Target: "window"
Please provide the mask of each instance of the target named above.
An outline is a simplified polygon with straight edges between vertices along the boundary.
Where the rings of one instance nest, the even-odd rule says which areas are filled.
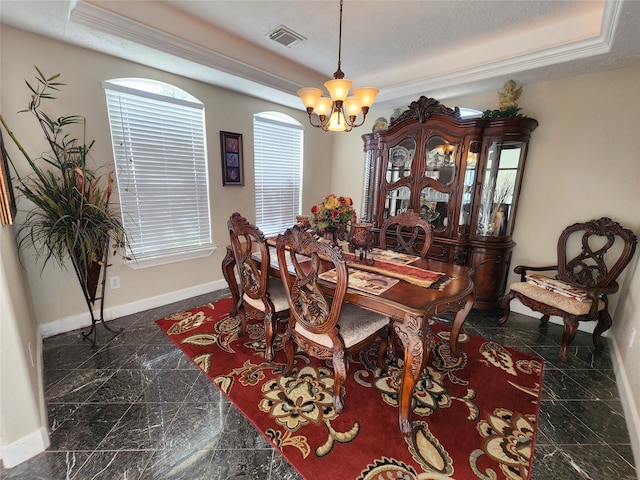
[[[256,223],[266,236],[272,236],[281,233],[295,223],[295,217],[301,213],[302,160],[303,154],[303,127],[291,117],[273,112],[266,112],[254,115],[254,147]]]
[[[135,259],[131,266],[148,266],[208,255],[213,251],[211,237],[204,113],[204,105],[187,93],[170,85],[145,79],[120,79],[103,82],[106,95],[122,217],[127,237],[127,253]]]

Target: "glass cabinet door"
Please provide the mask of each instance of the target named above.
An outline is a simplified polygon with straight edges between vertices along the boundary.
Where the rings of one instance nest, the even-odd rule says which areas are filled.
[[[385,203],[383,209],[383,219],[386,219],[404,212],[409,208],[410,196],[410,188],[406,186],[400,186],[400,187],[387,191],[385,198]]]
[[[390,185],[403,178],[410,176],[413,161],[415,153],[416,144],[413,139],[406,139],[399,144],[389,148],[388,155],[388,159],[386,171],[386,182]]]
[[[469,152],[467,156],[465,174],[464,172],[463,191],[461,197],[461,207],[458,225],[458,234],[463,235],[469,235],[469,227],[471,220],[471,213],[473,197],[473,192],[476,180],[476,169],[478,158],[478,152]]]
[[[449,206],[450,194],[431,187],[424,187],[420,193],[420,216],[430,222],[435,232],[444,232],[448,226],[449,218]]]
[[[406,185],[412,172],[416,147],[416,143],[414,139],[410,138],[406,138],[396,145],[392,146],[388,149],[388,157],[384,172],[387,189],[384,196],[383,215],[383,219],[400,214],[410,208],[411,198],[411,192],[410,187]]]
[[[455,179],[456,160],[458,149],[458,145],[452,144],[436,134],[427,140],[425,152],[425,169],[424,176],[432,179],[446,186],[450,185]]]
[[[514,197],[519,179],[520,166],[525,148],[524,142],[518,141],[494,141],[489,144],[486,163],[478,205],[477,224],[475,234],[479,236],[494,236],[499,237],[510,236],[512,232],[512,209],[514,205]]]

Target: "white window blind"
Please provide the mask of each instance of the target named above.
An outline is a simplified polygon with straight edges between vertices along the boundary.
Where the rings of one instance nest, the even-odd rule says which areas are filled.
[[[301,125],[279,120],[268,114],[259,114],[254,116],[254,148],[256,223],[266,236],[272,236],[283,232],[294,224],[296,215],[300,215],[301,207],[302,167],[303,149],[303,130]]]
[[[169,256],[212,247],[210,220],[207,163],[204,129],[204,109],[202,103],[134,89],[111,82],[104,82],[115,162],[122,217],[127,237],[127,252],[138,261],[151,257]],[[162,92],[183,92],[165,84]]]

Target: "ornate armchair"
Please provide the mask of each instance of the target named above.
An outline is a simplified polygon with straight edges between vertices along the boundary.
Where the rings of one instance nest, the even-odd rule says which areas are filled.
[[[385,369],[384,356],[387,349],[390,318],[367,311],[347,303],[343,303],[348,284],[348,269],[341,252],[329,243],[320,241],[310,233],[296,225],[277,238],[277,250],[280,272],[294,271],[291,275],[283,274],[282,279],[288,298],[291,313],[284,340],[287,364],[283,375],[289,374],[293,368],[295,346],[317,358],[332,360],[334,372],[333,405],[339,414],[343,409],[342,383],[347,379],[348,355],[365,347],[378,338],[380,342],[378,353],[378,366]],[[327,262],[336,270],[336,285],[332,297],[326,296],[318,278]]]
[[[236,212],[231,215],[227,223],[234,257],[240,280],[240,293],[236,309],[241,319],[240,337],[246,333],[248,313],[263,317],[265,333],[265,360],[271,362],[274,356],[273,345],[277,318],[286,318],[289,314],[289,309],[287,297],[281,282],[276,279],[270,280],[269,272],[270,258],[269,249],[263,234],[257,227],[250,224],[240,213]],[[252,308],[247,311],[247,305]]]
[[[607,296],[618,291],[617,278],[633,257],[637,243],[636,235],[609,218],[604,217],[584,223],[577,223],[568,227],[561,233],[557,246],[557,265],[536,267],[519,265],[513,271],[521,275],[521,281],[511,285],[509,293],[503,298],[504,316],[498,321],[502,326],[507,320],[510,313],[510,303],[515,297],[532,310],[542,313],[541,322],[546,325],[551,315],[563,318],[564,326],[560,356],[563,362],[568,360],[567,349],[575,336],[580,321],[598,321],[593,334],[594,347],[599,350],[603,348],[600,337],[603,332],[610,328],[612,321],[607,309],[608,303]],[[544,271],[557,272],[553,277],[537,274]]]
[[[425,220],[421,218],[419,214],[411,209],[409,209],[402,213],[387,219],[383,222],[380,232],[380,244],[381,248],[385,248],[412,255],[416,255],[425,257],[431,245],[433,236],[431,225]]]

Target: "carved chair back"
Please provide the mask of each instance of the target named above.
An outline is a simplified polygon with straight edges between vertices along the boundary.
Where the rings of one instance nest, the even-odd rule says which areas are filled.
[[[348,272],[342,253],[328,242],[321,241],[310,233],[295,225],[278,238],[276,247],[280,272],[287,272],[287,267],[293,268],[293,274],[283,276],[283,282],[289,299],[290,315],[290,327],[293,331],[296,322],[312,333],[329,335],[335,346],[342,343],[338,338],[339,329],[335,327],[339,320],[348,281]],[[329,261],[336,272],[336,282],[335,291],[330,301],[318,281],[323,262]],[[309,261],[299,262],[301,256],[310,257]]]
[[[568,227],[561,233],[558,243],[558,278],[562,281],[586,288],[606,288],[615,284],[617,278],[630,261],[634,254],[637,242],[637,237],[632,231],[624,228],[616,222],[606,217],[582,223],[577,223]]]
[[[236,212],[231,215],[227,223],[231,244],[239,275],[242,293],[254,299],[262,299],[268,294],[269,272],[269,250],[264,236],[260,229],[250,223],[240,213]],[[259,252],[260,260],[256,261],[252,255]],[[253,248],[257,245],[257,251]]]
[[[380,244],[381,248],[385,248],[412,255],[426,256],[433,240],[432,226],[427,221],[421,218],[419,214],[411,209],[409,209],[402,213],[387,219],[383,222],[380,232]]]

